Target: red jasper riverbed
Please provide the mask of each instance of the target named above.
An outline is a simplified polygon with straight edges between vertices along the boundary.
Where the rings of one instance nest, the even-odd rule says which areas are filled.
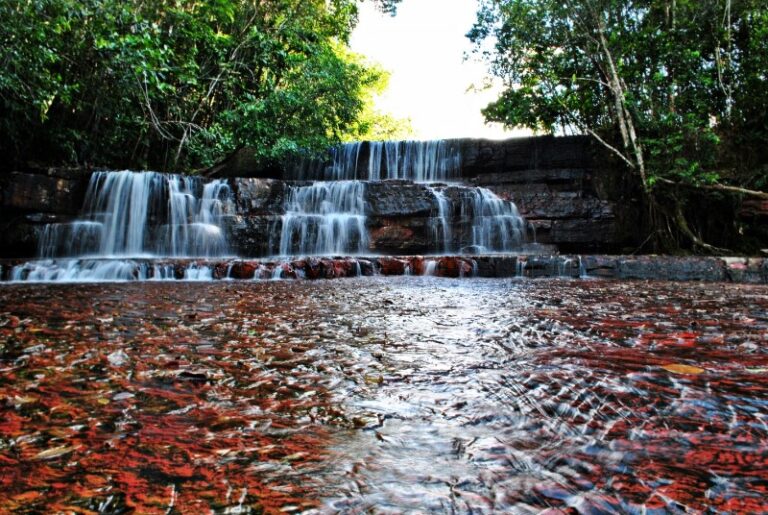
[[[309,282],[92,284],[88,285],[5,285],[0,288],[0,511],[107,513],[290,512],[535,512],[550,508],[580,512],[687,511],[768,512],[768,287],[720,284],[577,281],[464,280],[403,277]]]

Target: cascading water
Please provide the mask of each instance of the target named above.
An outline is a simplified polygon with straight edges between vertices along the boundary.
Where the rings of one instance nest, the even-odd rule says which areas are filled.
[[[11,280],[46,281],[93,281],[161,278],[175,275],[135,259],[150,257],[215,257],[228,255],[228,246],[222,226],[223,219],[231,209],[231,194],[226,181],[216,180],[204,184],[200,178],[152,172],[113,171],[93,173],[85,197],[82,219],[70,223],[50,224],[43,230],[39,245],[39,256],[44,259],[17,266],[11,272]],[[210,274],[191,265],[185,278],[198,279]]]
[[[417,247],[427,253],[484,253],[517,251],[524,241],[525,225],[514,204],[483,188],[461,185],[461,148],[456,140],[351,143],[332,149],[330,162],[295,168],[291,172],[311,181],[281,185],[274,198],[282,204],[280,217],[271,216],[259,235],[269,245],[262,252],[277,256],[362,255],[371,248],[386,249],[388,234],[378,229],[393,227],[391,234],[413,234]],[[231,256],[223,225],[228,218],[247,217],[248,213],[236,212],[229,185],[225,180],[205,181],[201,178],[151,172],[94,172],[89,183],[80,220],[46,225],[39,235],[39,260],[13,267],[5,276],[17,281],[89,281],[170,279],[205,280],[211,278],[214,266],[225,265],[190,261],[186,258],[215,258]],[[417,215],[416,220],[400,221],[398,207],[400,187],[410,195],[402,198]],[[424,201],[432,199],[426,224],[417,220],[427,212]],[[369,184],[397,179],[383,189]],[[385,241],[382,247],[368,232]],[[174,263],[159,258],[184,258]],[[384,200],[368,196],[382,194]],[[224,273],[217,267],[217,278]]]
[[[419,182],[441,182],[457,180],[460,176],[461,157],[457,147],[449,141],[442,140],[417,142],[410,141],[396,142],[384,142],[384,152],[388,179],[407,179]]]
[[[382,174],[383,154],[386,143],[381,141],[371,142],[369,144],[368,174],[367,176],[370,181],[377,181],[382,179],[381,174]]]
[[[286,214],[282,216],[277,249],[280,256],[303,255],[357,254],[365,251],[368,245],[365,224],[365,183],[358,181],[333,181],[329,182],[315,182],[310,185],[291,186],[286,203]]]
[[[331,149],[328,163],[324,165],[315,160],[303,160],[290,172],[291,178],[299,180],[367,180],[376,181],[390,179],[402,179],[420,182],[440,182],[455,181],[460,178],[461,166],[461,156],[457,142],[450,140],[436,140],[432,141],[383,141],[347,143]]]
[[[435,199],[437,210],[430,219],[430,228],[432,232],[432,237],[438,247],[438,242],[442,242],[441,250],[446,253],[451,251],[452,236],[451,235],[451,205],[448,199],[442,191],[434,187],[428,187]]]
[[[436,248],[441,248],[443,252],[466,252],[479,253],[516,251],[525,241],[525,221],[520,215],[514,203],[501,198],[486,188],[457,186],[434,185],[428,187],[434,198],[437,208],[430,220],[430,227]],[[452,227],[458,228],[455,235]]]
[[[462,204],[462,216],[468,216],[472,221],[472,246],[482,252],[490,251],[501,252],[511,251],[519,247],[524,239],[525,222],[519,213],[515,204],[500,198],[488,189],[478,187],[471,190],[471,201]]]
[[[326,163],[306,159],[290,171],[289,175],[295,179],[321,181],[348,181],[343,187],[348,192],[352,190],[354,181],[408,180],[426,184],[434,199],[434,209],[429,221],[430,238],[435,251],[444,253],[461,251],[484,252],[509,252],[520,248],[525,236],[525,223],[513,202],[504,200],[485,188],[461,186],[455,183],[461,179],[461,156],[459,142],[451,140],[430,141],[381,141],[349,143],[333,148]],[[346,232],[339,216],[354,214],[359,217],[363,211],[348,211],[327,207],[322,214],[314,208],[303,207],[297,198],[289,201],[280,236],[280,244],[272,247],[282,255],[317,253],[362,252],[365,246],[345,245],[344,235],[365,223],[356,217],[355,222]],[[334,244],[323,238],[317,239],[311,227],[313,223],[328,226],[333,221],[335,229],[327,229],[321,233],[333,238]],[[294,187],[291,196],[300,191],[302,187]],[[317,183],[311,188],[325,188]]]
[[[358,179],[357,170],[362,143],[349,143],[331,150],[332,162],[332,166],[330,170],[330,176],[326,179],[333,180],[353,180]],[[304,179],[309,177],[301,177]]]
[[[84,212],[87,223],[101,224],[101,232],[97,254],[102,257],[168,256],[179,257],[210,257],[227,255],[227,242],[220,224],[230,195],[228,184],[218,179],[204,185],[199,178],[194,177],[148,172],[116,172],[96,172],[91,179],[86,197]]]

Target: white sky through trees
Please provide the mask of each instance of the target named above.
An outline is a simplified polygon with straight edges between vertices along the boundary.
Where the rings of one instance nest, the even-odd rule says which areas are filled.
[[[391,73],[389,88],[376,102],[377,109],[397,117],[410,117],[418,139],[430,139],[461,137],[504,138],[524,134],[528,131],[504,131],[500,124],[485,125],[480,109],[499,94],[499,86],[479,92],[487,80],[486,66],[471,54],[469,61],[463,58],[471,52],[472,45],[465,35],[471,28],[476,16],[477,0],[404,0],[398,6],[398,14],[393,17],[380,13],[370,1],[360,5],[360,19],[351,41],[352,49],[378,63]]]

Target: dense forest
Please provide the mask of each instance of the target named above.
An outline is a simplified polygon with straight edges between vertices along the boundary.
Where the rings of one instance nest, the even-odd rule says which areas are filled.
[[[768,88],[768,4],[763,0],[483,0],[476,24],[469,35],[491,66],[492,72],[506,84],[503,94],[483,111],[487,119],[550,133],[587,133],[629,170],[647,201],[649,225],[655,229],[648,242],[660,250],[689,246],[708,251],[720,251],[705,241],[704,234],[743,247],[743,228],[733,224],[731,211],[741,198],[768,200]],[[714,211],[721,210],[722,228],[697,227],[696,218],[711,226]],[[757,234],[753,244],[766,246],[765,234]]]
[[[22,0],[0,4],[0,149],[10,165],[38,162],[141,168],[188,170],[209,165],[244,145],[255,149],[259,158],[270,159],[298,149],[317,149],[345,139],[395,137],[407,126],[373,110],[372,96],[386,85],[387,73],[349,50],[347,43],[358,17],[356,0]],[[379,7],[390,11],[393,3],[380,0]]]

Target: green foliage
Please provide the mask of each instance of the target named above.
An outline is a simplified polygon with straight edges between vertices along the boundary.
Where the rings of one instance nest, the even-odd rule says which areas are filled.
[[[127,0],[20,0],[0,4],[0,150],[20,161],[39,159],[56,162],[93,163],[112,166],[187,169],[209,165],[237,148],[251,145],[261,159],[271,159],[299,148],[321,148],[339,141],[357,128],[371,89],[381,81],[381,70],[366,65],[345,47],[358,16],[356,0]],[[383,7],[393,7],[397,2],[382,2]]]
[[[372,75],[372,80],[367,88],[360,93],[363,104],[362,110],[355,123],[351,125],[342,137],[342,141],[364,141],[399,140],[411,138],[414,133],[410,118],[406,119],[399,119],[375,109],[375,97],[383,93],[388,86],[389,74],[376,65],[364,65]]]
[[[489,120],[546,131],[591,131],[623,154],[631,164],[646,166],[646,187],[651,187],[662,179],[693,185],[713,183],[723,179],[753,186],[764,180],[752,171],[768,157],[763,147],[768,134],[768,7],[762,0],[483,0],[476,24],[469,35],[491,63],[493,72],[508,85],[501,96],[483,112]],[[621,116],[625,116],[637,133],[636,153],[620,136]],[[612,83],[612,64],[620,81]]]

